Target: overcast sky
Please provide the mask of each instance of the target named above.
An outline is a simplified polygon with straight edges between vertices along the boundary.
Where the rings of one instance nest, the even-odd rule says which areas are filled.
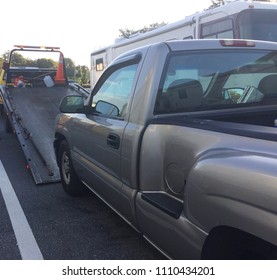
[[[77,64],[90,66],[90,53],[100,47],[112,44],[119,35],[119,29],[129,28],[130,29],[139,29],[152,23],[158,23],[163,22],[170,23],[181,19],[186,16],[203,10],[211,5],[211,0],[172,0],[168,1],[154,0],[141,0],[137,1],[117,0],[80,0],[76,1],[52,0],[41,1],[35,0],[15,0],[11,1],[3,1],[1,8],[1,27],[0,54],[12,49],[15,44],[50,46],[56,46],[60,47],[65,56],[70,58]]]

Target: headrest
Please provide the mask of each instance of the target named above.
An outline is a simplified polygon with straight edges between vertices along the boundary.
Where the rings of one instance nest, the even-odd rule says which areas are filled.
[[[171,83],[168,88],[167,93],[171,94],[173,98],[175,104],[174,105],[175,109],[180,110],[187,108],[191,108],[198,107],[202,104],[203,96],[203,89],[201,84],[199,81],[190,79],[178,79]]]
[[[271,96],[269,95],[275,96],[273,95],[277,96],[277,76],[276,74],[272,74],[272,75],[267,76],[262,79],[259,83],[258,87],[259,91],[260,91],[266,96]]]

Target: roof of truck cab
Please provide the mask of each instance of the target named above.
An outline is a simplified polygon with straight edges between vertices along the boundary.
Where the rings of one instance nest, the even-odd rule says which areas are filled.
[[[277,51],[277,42],[259,41],[252,40],[234,39],[194,39],[188,40],[175,40],[156,43],[151,44],[147,45],[137,48],[133,49],[122,54],[115,58],[111,64],[115,63],[116,64],[122,60],[135,55],[136,54],[141,54],[146,53],[149,48],[154,48],[158,50],[161,46],[166,46],[169,50],[174,52],[183,51],[201,50],[232,49],[260,49],[273,50]],[[232,46],[232,42],[238,43]],[[225,41],[227,45],[223,46]]]
[[[187,40],[175,40],[155,43],[136,48],[126,52],[118,56],[115,60],[126,56],[132,54],[146,51],[150,47],[158,48],[162,45],[166,45],[171,51],[198,50],[217,49],[229,49],[233,48],[234,49],[238,48],[251,49],[260,49],[277,50],[277,42],[261,41],[256,40],[234,39],[191,39]],[[223,45],[225,41],[226,45]],[[231,43],[234,42],[234,44]]]
[[[195,40],[184,40],[168,41],[164,42],[172,51],[185,50],[217,49],[240,48],[250,49],[257,48],[273,50],[277,50],[277,43],[275,42],[253,40],[233,39],[199,39]],[[224,45],[224,42],[226,42],[226,45]],[[230,42],[230,45],[228,45],[228,42]],[[246,43],[249,43],[247,47]],[[234,42],[234,44],[231,43]],[[245,44],[243,43],[246,42]]]

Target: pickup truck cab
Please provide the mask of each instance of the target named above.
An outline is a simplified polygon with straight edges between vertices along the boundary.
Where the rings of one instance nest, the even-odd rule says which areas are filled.
[[[277,259],[277,172],[277,131],[273,124],[277,116],[277,44],[272,43],[236,40],[186,40],[158,43],[133,50],[118,57],[101,76],[85,103],[80,96],[68,96],[63,99],[60,107],[61,113],[56,120],[54,146],[64,189],[69,195],[77,195],[83,192],[85,185],[95,193],[169,258],[186,259]]]

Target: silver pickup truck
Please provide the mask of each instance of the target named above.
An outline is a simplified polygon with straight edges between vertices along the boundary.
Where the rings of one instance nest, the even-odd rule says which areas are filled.
[[[88,187],[169,258],[182,259],[277,259],[277,129],[274,124],[277,117],[277,44],[272,43],[236,40],[190,40],[184,41],[170,41],[147,46],[129,52],[117,58],[104,72],[85,103],[81,96],[68,96],[63,99],[60,106],[61,114],[56,118],[54,146],[64,189],[70,195],[80,195]]]

